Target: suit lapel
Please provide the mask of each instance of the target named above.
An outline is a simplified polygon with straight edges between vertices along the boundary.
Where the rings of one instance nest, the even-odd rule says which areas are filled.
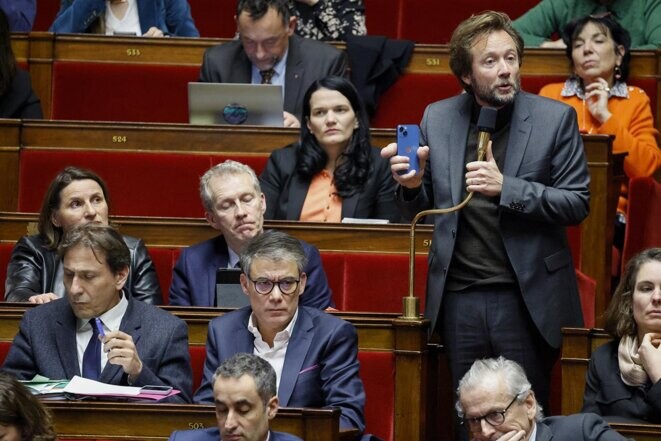
[[[551,430],[549,427],[542,423],[536,423],[537,432],[536,435],[536,439],[530,441],[550,441],[553,439],[553,435]]]
[[[288,344],[283,367],[278,393],[278,397],[282,406],[288,406],[289,400],[291,396],[309,349],[314,333],[313,323],[311,317],[299,305],[297,322],[294,327],[293,334]]]
[[[299,219],[301,214],[303,205],[309,188],[310,182],[308,181],[303,181],[297,173],[294,173],[291,180],[291,184],[289,187],[289,198],[286,209],[287,211],[287,219]]]
[[[285,80],[284,109],[295,109],[302,98],[301,94],[305,91],[301,90],[303,74],[304,76],[303,61],[299,49],[300,42],[297,36],[293,36],[289,38],[289,42],[286,66]],[[302,117],[299,115],[294,115],[298,118]],[[305,122],[301,121],[302,125]]]
[[[360,194],[361,193],[357,192],[347,198],[344,198],[342,202],[342,209],[341,216],[342,218],[347,217],[356,217],[355,214],[357,205],[360,198]]]
[[[239,51],[239,56],[233,61],[231,73],[229,82],[234,83],[246,83],[250,84],[252,80],[252,64],[250,60],[247,56],[242,48]]]
[[[472,95],[468,94],[464,94],[463,102],[458,111],[451,116],[452,120],[450,125],[451,129],[449,140],[450,145],[448,146],[449,154],[450,185],[451,189],[452,203],[454,205],[458,204],[462,198],[465,185],[465,156],[467,137],[471,116],[471,108],[473,100]]]
[[[138,354],[142,355],[140,349],[141,345],[140,341],[141,333],[141,327],[140,318],[136,316],[134,310],[135,302],[129,299],[129,303],[120,325],[120,330],[132,336]],[[119,365],[113,365],[107,362],[102,372],[101,373],[99,381],[109,384],[121,384],[121,378],[124,374],[123,368]]]
[[[62,303],[66,305],[61,314],[56,318],[55,341],[58,353],[65,373],[65,377],[69,379],[76,375],[81,376],[80,367],[77,352],[77,342],[76,338],[77,320],[67,301],[63,299]]]
[[[505,162],[502,173],[507,176],[516,176],[522,162],[529,140],[532,128],[528,106],[526,104],[525,96],[524,92],[520,92],[517,96],[515,103],[510,130],[509,140],[508,141]]]

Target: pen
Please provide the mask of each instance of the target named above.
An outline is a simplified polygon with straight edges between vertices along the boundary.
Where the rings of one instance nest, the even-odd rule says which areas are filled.
[[[105,334],[101,320],[97,317],[96,319],[95,317],[95,324],[100,336],[105,338]]]

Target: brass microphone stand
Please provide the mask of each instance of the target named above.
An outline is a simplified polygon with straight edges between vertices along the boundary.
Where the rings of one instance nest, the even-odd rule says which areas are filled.
[[[469,192],[463,201],[456,205],[446,208],[440,208],[424,210],[416,214],[411,223],[410,234],[409,265],[409,291],[407,296],[403,297],[403,312],[402,319],[415,320],[419,319],[419,298],[415,296],[414,290],[415,272],[415,227],[421,218],[428,215],[445,214],[457,211],[466,206],[473,197],[473,192]],[[483,161],[486,154],[486,149],[490,139],[490,133],[484,131],[480,131],[478,137],[477,161]]]

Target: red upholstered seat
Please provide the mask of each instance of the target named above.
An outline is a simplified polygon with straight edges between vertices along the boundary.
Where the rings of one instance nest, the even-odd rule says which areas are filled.
[[[172,270],[176,262],[174,251],[177,250],[177,257],[178,255],[178,249],[154,247],[149,247],[148,251],[154,265],[160,285],[162,296],[162,303],[166,306],[169,302],[169,288],[172,278]]]
[[[161,65],[55,61],[53,65],[52,84],[52,119],[77,120],[154,122],[163,122],[184,123],[188,122],[187,82],[198,80],[199,68],[195,66],[179,66]]]
[[[236,30],[236,25],[234,19],[236,4],[236,0],[188,0],[190,6],[193,19],[201,37],[208,38],[232,38]]]
[[[12,342],[2,341],[0,341],[0,366],[3,364],[6,357],[11,347]]]
[[[595,302],[597,285],[595,280],[586,275],[577,269],[576,274],[581,305],[584,321],[584,326],[589,329],[595,327]]]
[[[13,243],[0,243],[0,301],[4,301],[5,289],[5,283],[7,272],[7,266],[9,262],[14,245]]]
[[[206,356],[206,348],[203,346],[195,346],[189,345],[189,352],[191,359],[191,364],[193,376],[193,393],[198,389],[201,383],[203,375],[204,364]]]
[[[638,177],[630,180],[629,185],[627,221],[624,244],[622,254],[622,261],[623,267],[636,254],[650,247],[661,247],[661,229],[658,224],[661,217],[661,184],[650,177]]]
[[[373,128],[393,128],[398,124],[418,124],[421,120],[426,106],[435,101],[453,96],[462,92],[461,86],[453,75],[409,73],[401,76],[396,83],[385,92],[380,99],[376,113],[371,122]]]
[[[38,2],[38,5],[36,13],[35,20],[33,26],[33,31],[48,31],[56,16],[60,8],[60,1],[47,0]]]
[[[369,35],[382,35],[391,38],[398,38],[398,18],[400,7],[400,0],[364,0],[367,31]]]
[[[365,433],[371,433],[386,441],[392,441],[394,436],[394,423],[395,357],[392,352],[360,351],[358,357],[360,364],[360,376],[363,382],[366,394],[365,416],[366,424]]]

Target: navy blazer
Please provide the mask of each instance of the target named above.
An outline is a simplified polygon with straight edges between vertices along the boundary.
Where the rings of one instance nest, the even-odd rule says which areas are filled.
[[[169,438],[169,441],[220,441],[220,435],[218,427],[213,428],[181,431],[174,431]],[[269,441],[302,441],[301,439],[292,435],[282,432],[269,431]]]
[[[224,236],[218,236],[184,249],[183,249],[173,270],[173,276],[169,293],[169,304],[175,306],[198,306],[211,307],[215,306],[216,292],[216,269],[221,268],[226,268],[229,260],[228,248]],[[334,306],[332,296],[318,250],[313,246],[301,240],[308,262],[304,270],[307,275],[307,282],[305,290],[300,299],[302,305],[323,309]]]
[[[359,374],[357,335],[354,327],[348,322],[319,310],[299,305],[297,321],[288,345],[278,391],[279,404],[284,407],[326,407],[335,406],[341,408],[340,424],[342,428],[357,428],[362,432],[365,426],[364,415],[365,392]],[[194,397],[196,403],[213,404],[212,377],[218,366],[236,353],[254,353],[254,337],[247,327],[251,311],[250,307],[245,307],[216,318],[210,321],[206,347],[206,357],[202,382]]]
[[[599,347],[592,353],[586,377],[586,384],[582,412],[592,412],[607,417],[618,417],[617,420],[629,419],[658,424],[661,424],[661,381],[641,387],[628,386],[622,381],[618,358],[618,350],[619,340],[614,340]]]
[[[132,385],[136,386],[153,385],[165,385],[180,390],[180,394],[170,397],[168,401],[190,403],[192,391],[192,372],[189,353],[187,325],[184,321],[159,308],[128,297],[128,308],[121,321],[120,330],[132,336],[136,348],[143,365],[143,369]],[[22,380],[29,380],[38,374],[51,379],[71,379],[76,375],[81,376],[77,352],[76,332],[77,320],[68,302],[67,297],[26,310],[20,323],[18,332],[7,355],[2,369]],[[128,385],[127,377],[120,365],[106,364],[98,380],[105,383],[119,385]]]
[[[624,441],[629,440],[610,427],[607,422],[597,415],[590,413],[584,413],[565,416],[557,416],[544,418],[541,423],[537,423],[537,430],[536,439],[531,441],[565,441],[569,440],[576,441]]]
[[[137,0],[138,13],[142,34],[146,33],[152,26],[159,29],[166,35],[185,37],[200,37],[199,33],[195,26],[187,0]],[[99,20],[103,20],[106,7],[106,0],[61,0],[60,10],[48,31],[58,33],[89,33],[91,26]]]
[[[279,220],[299,220],[303,206],[310,184],[310,180],[301,178],[296,172],[297,166],[295,145],[291,145],[272,152],[265,168],[260,177],[260,186],[266,198],[266,207],[265,218]],[[362,190],[347,198],[342,201],[342,218],[346,217],[366,219],[386,219],[392,222],[399,222],[402,218],[395,200],[395,192],[396,184],[392,177],[389,161],[380,156],[380,148],[371,148],[370,169],[368,178]]]
[[[574,109],[562,103],[520,91],[515,98],[503,171],[503,181],[499,204],[499,227],[506,252],[515,274],[527,309],[535,325],[550,346],[559,349],[562,340],[561,327],[581,327],[583,323],[579,296],[572,259],[564,226],[579,224],[589,213],[589,174]],[[400,200],[403,213],[409,219],[424,209],[450,207],[461,202],[465,186],[465,164],[474,159],[464,157],[474,97],[470,94],[461,95],[431,104],[426,109],[421,123],[422,145],[429,144],[430,152],[421,189],[415,198],[409,201]],[[425,314],[434,330],[439,316],[447,271],[451,263],[460,213],[434,216],[435,225],[429,261]]]
[[[345,53],[328,44],[296,35],[292,35],[289,40],[284,87],[284,110],[294,115],[301,120],[302,114],[303,95],[313,82],[331,75],[346,76],[348,67]],[[199,82],[234,83],[251,83],[252,75],[252,63],[245,53],[240,40],[234,40],[205,50]]]

